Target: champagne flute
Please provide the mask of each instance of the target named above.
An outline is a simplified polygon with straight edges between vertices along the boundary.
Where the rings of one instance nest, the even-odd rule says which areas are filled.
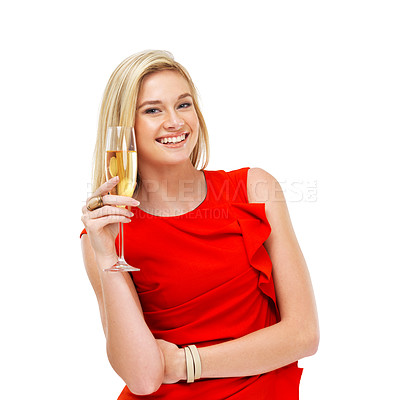
[[[108,180],[119,175],[119,182],[113,189],[111,194],[132,197],[136,186],[137,170],[137,157],[135,137],[133,127],[128,127],[115,126],[107,128],[106,145],[106,179]],[[125,261],[124,254],[124,240],[123,223],[119,223],[119,250],[118,261],[111,267],[104,271],[139,271],[140,269],[131,266]]]

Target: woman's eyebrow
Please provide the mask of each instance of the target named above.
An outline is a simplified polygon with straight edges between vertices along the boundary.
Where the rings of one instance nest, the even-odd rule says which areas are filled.
[[[161,101],[159,100],[148,100],[150,101],[146,101],[141,104],[137,109],[139,109],[147,105],[152,105],[161,104]]]
[[[147,105],[155,105],[163,103],[159,100],[149,100],[144,102],[136,109],[139,109]],[[191,97],[193,96],[189,93],[185,93],[181,95],[180,95],[177,100],[179,100],[186,97]]]
[[[185,93],[181,95],[178,97],[178,101],[179,100],[186,97],[191,97],[193,96],[189,93]]]

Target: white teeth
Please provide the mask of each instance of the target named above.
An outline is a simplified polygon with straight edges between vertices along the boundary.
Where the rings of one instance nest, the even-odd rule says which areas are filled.
[[[178,143],[184,140],[185,140],[186,135],[184,134],[181,135],[176,137],[163,138],[159,141],[163,144],[172,143]]]

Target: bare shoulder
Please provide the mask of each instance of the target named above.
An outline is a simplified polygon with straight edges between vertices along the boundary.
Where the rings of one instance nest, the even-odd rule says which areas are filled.
[[[266,245],[271,246],[275,244],[279,246],[290,238],[295,243],[295,237],[288,209],[283,191],[277,179],[269,173],[260,168],[251,168],[248,172],[248,179],[247,183],[248,199],[249,203],[264,203],[266,216],[273,230]]]
[[[281,187],[279,183],[276,178],[266,171],[260,168],[250,168],[248,172],[247,181],[247,185],[248,199],[250,203],[265,203],[268,201],[279,199],[283,199],[283,195]]]

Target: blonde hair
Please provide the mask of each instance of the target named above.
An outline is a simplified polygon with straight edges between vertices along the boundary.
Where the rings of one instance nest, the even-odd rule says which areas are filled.
[[[172,54],[166,51],[156,50],[148,50],[133,55],[124,60],[116,69],[111,76],[106,86],[100,111],[97,137],[94,154],[92,188],[93,192],[106,180],[105,173],[105,157],[106,135],[107,128],[111,126],[135,126],[135,114],[137,106],[137,100],[143,79],[146,75],[163,70],[173,70],[179,72],[186,80],[189,85],[193,99],[193,104],[199,120],[199,138],[190,156],[191,161],[195,168],[203,169],[207,166],[209,158],[209,146],[208,133],[204,119],[199,107],[197,90],[187,70],[174,59]]]

